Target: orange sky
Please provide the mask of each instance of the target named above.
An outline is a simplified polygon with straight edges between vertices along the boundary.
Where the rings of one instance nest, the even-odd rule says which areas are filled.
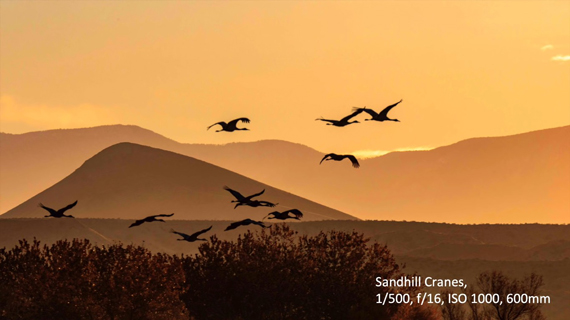
[[[504,135],[570,124],[570,1],[457,1],[297,2],[107,1],[98,2],[82,1],[0,1],[0,130],[11,133],[118,123],[139,125],[181,142],[220,143],[266,139],[281,139],[305,144],[324,152],[376,151],[440,146],[470,137]],[[340,118],[349,113],[353,105],[380,109],[399,100],[405,99],[390,115],[403,121],[399,123],[364,123],[338,129],[313,120],[318,117]],[[244,116],[251,118],[250,132],[218,133],[204,130],[209,124]]]

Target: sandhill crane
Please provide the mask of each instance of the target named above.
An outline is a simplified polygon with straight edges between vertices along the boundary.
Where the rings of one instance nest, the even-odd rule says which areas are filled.
[[[152,222],[156,221],[165,222],[165,220],[161,219],[155,219],[158,217],[171,217],[175,214],[173,213],[171,214],[164,214],[149,216],[143,219],[137,220],[129,226],[129,228],[133,227],[138,226],[146,222]]]
[[[253,207],[263,206],[270,207],[274,207],[276,204],[267,201],[251,200],[255,197],[262,195],[265,191],[265,189],[258,193],[245,197],[240,193],[237,191],[230,188],[226,186],[224,186],[224,190],[225,190],[231,193],[236,199],[231,201],[233,203],[237,203],[234,208],[234,209],[241,205],[247,205]]]
[[[255,221],[250,219],[244,219],[244,220],[232,223],[224,231],[232,230],[235,229],[240,226],[244,226],[248,225],[253,224],[260,226],[263,228],[267,228],[270,226],[266,226],[263,222],[259,221]]]
[[[232,132],[238,130],[250,130],[246,128],[237,128],[237,123],[240,121],[245,123],[249,123],[251,121],[247,118],[239,118],[231,121],[227,123],[222,121],[214,124],[208,127],[207,130],[208,130],[213,126],[218,125],[222,126],[222,130],[216,130],[216,132],[224,131],[228,132]]]
[[[346,158],[348,158],[351,162],[354,168],[358,168],[361,166],[360,165],[357,160],[353,155],[339,155],[334,153],[330,153],[330,154],[325,155],[319,164],[320,164],[324,161],[334,160],[335,161],[341,161]]]
[[[176,234],[177,234],[183,237],[182,239],[176,239],[179,241],[186,241],[190,242],[199,241],[208,241],[205,239],[201,239],[197,237],[200,236],[200,235],[210,230],[211,230],[212,226],[209,227],[209,228],[196,232],[191,235],[190,235],[183,233],[174,231],[176,230],[172,230],[169,232]]]
[[[272,217],[268,217],[268,219],[276,219],[280,220],[293,219],[300,220],[301,217],[303,217],[303,213],[300,210],[296,209],[292,209],[285,211],[281,212],[275,211],[268,214],[267,216],[272,215],[274,216]],[[289,214],[290,213],[294,216],[290,216]]]
[[[339,127],[343,127],[347,125],[355,123],[359,123],[359,122],[355,120],[356,121],[349,122],[349,120],[362,112],[363,110],[358,109],[354,111],[354,112],[340,120],[333,120],[321,118],[317,118],[315,121],[319,120],[321,121],[330,122],[326,125],[331,125]]]
[[[397,119],[389,119],[387,115],[389,111],[403,101],[403,99],[400,100],[400,101],[385,108],[379,113],[377,113],[374,111],[365,107],[363,108],[354,108],[354,111],[363,111],[367,113],[373,117],[370,119],[365,119],[365,121],[390,121],[401,122]]]
[[[78,202],[78,201],[73,202],[75,203],[70,204],[67,206],[58,210],[57,211],[51,208],[45,206],[41,203],[39,203],[39,207],[41,207],[46,210],[51,214],[44,217],[49,217],[60,218],[62,217],[75,218],[71,215],[65,215],[64,212],[74,207]]]
[[[243,204],[252,207],[274,207],[279,204],[277,203],[273,203],[268,201],[256,200],[252,200]],[[239,205],[243,205],[238,203],[234,208],[234,209]]]

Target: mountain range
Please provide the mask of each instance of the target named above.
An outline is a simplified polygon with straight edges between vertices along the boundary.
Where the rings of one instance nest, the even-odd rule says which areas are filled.
[[[324,154],[301,144],[275,140],[220,145],[182,144],[145,129],[134,126],[119,125],[79,129],[55,130],[14,135],[0,134],[0,170],[1,210],[5,212],[53,185],[70,174],[84,162],[105,148],[126,141],[171,151],[199,159],[267,184],[364,219],[434,221],[461,223],[568,223],[570,179],[570,126],[548,129],[502,137],[473,138],[427,151],[393,152],[379,157],[360,160],[361,169],[354,169],[346,162],[319,162]]]
[[[37,206],[39,202],[56,210],[78,199],[78,204],[67,213],[79,218],[107,218],[140,219],[151,215],[175,213],[175,219],[194,220],[240,220],[248,218],[262,220],[268,213],[276,210],[281,211],[296,208],[303,212],[303,220],[355,219],[354,217],[242,176],[241,175],[202,161],[172,152],[131,143],[119,143],[103,150],[91,158],[71,174],[51,187],[4,214],[3,218],[41,218],[48,213]],[[222,188],[226,185],[241,192],[246,196],[266,190],[257,198],[278,204],[275,208],[241,206],[236,209],[231,201],[236,199],[228,192]]]

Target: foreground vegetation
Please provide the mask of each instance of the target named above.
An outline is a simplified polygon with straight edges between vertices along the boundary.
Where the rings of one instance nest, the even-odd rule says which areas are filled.
[[[465,306],[452,309],[440,309],[416,305],[397,305],[383,306],[376,303],[376,294],[394,292],[391,288],[375,287],[375,277],[398,278],[405,275],[387,246],[369,242],[361,233],[332,231],[322,232],[312,236],[298,234],[286,225],[273,225],[270,229],[242,234],[236,241],[221,240],[214,236],[199,246],[199,253],[191,256],[186,255],[154,254],[144,247],[118,244],[95,246],[87,240],[58,241],[50,246],[23,240],[11,250],[0,249],[0,319],[307,319],[447,319],[469,319],[473,316],[483,319],[543,319],[538,305],[523,306],[519,317],[500,318],[506,311],[488,306],[484,309],[467,311]],[[480,275],[479,292],[495,291],[497,286],[490,289],[485,287],[500,280],[504,284],[513,286],[520,283],[499,273]],[[415,295],[421,288],[400,288],[397,292]],[[542,284],[542,278],[532,275],[534,283],[537,290]]]
[[[154,254],[144,247],[118,244],[100,247],[94,246],[87,240],[59,241],[50,246],[42,246],[35,239],[32,244],[24,240],[12,250],[0,249],[0,316],[4,319],[370,319],[437,319],[437,311],[417,306],[381,306],[374,303],[376,294],[386,292],[374,286],[374,277],[393,278],[404,274],[386,246],[368,242],[362,234],[331,231],[313,236],[299,236],[285,225],[275,225],[268,232],[246,233],[233,242],[220,240],[214,236],[200,247],[199,253],[193,256]]]

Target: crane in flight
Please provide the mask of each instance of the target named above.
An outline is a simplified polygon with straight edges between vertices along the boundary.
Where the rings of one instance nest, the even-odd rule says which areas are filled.
[[[269,213],[266,217],[269,219],[276,219],[280,220],[293,219],[300,220],[301,217],[303,217],[303,213],[300,210],[296,209],[291,209],[286,211],[280,212],[276,211]],[[268,216],[273,215],[273,218]],[[292,216],[290,215],[288,214],[292,214]]]
[[[373,110],[365,108],[367,107],[361,108],[356,108],[352,109],[356,112],[359,111],[368,113],[368,114],[373,117],[369,119],[365,119],[365,121],[379,121],[381,122],[386,121],[390,121],[401,122],[397,119],[391,119],[387,116],[389,111],[403,101],[403,99],[402,99],[398,102],[388,106],[381,111],[382,112],[377,113]]]
[[[250,130],[246,128],[237,128],[237,123],[240,121],[244,123],[248,123],[251,121],[247,118],[244,117],[242,118],[235,119],[227,123],[222,121],[223,122],[218,122],[208,127],[207,130],[216,125],[219,125],[223,128],[220,130],[216,130],[216,132],[226,131],[227,132],[231,132],[241,130]]]
[[[75,201],[75,202],[64,207],[58,210],[55,210],[51,208],[45,206],[41,203],[39,203],[39,207],[40,207],[48,211],[50,214],[45,216],[45,217],[49,217],[60,218],[64,217],[71,218],[75,218],[71,215],[65,215],[64,213],[68,210],[74,207],[78,202],[79,201]]]
[[[327,125],[331,125],[339,127],[343,127],[354,123],[359,123],[357,120],[353,121],[348,121],[351,119],[362,112],[361,107],[360,109],[354,110],[354,112],[347,116],[339,120],[335,120],[325,119],[322,117],[315,119],[315,121],[319,120],[322,121],[327,122]]]
[[[224,185],[224,190],[229,192],[237,199],[230,202],[237,203],[234,208],[234,209],[241,205],[247,205],[253,207],[265,206],[266,207],[273,207],[278,205],[267,201],[253,200],[252,199],[261,195],[265,192],[265,189],[258,193],[245,197],[239,192],[228,187]]]
[[[247,225],[254,224],[262,227],[263,228],[269,228],[269,226],[266,226],[263,222],[250,219],[246,219],[236,222],[230,224],[224,231],[232,230],[237,228],[241,226],[245,226]]]
[[[175,214],[173,213],[171,214],[164,214],[149,216],[143,219],[137,220],[129,226],[129,228],[133,227],[138,226],[146,222],[152,222],[156,221],[165,222],[165,220],[161,219],[155,219],[158,217],[171,217]]]
[[[357,159],[352,155],[339,155],[334,153],[330,153],[330,154],[325,155],[322,159],[319,164],[320,164],[324,161],[334,160],[335,161],[341,161],[347,158],[351,161],[353,167],[355,168],[359,168],[361,166],[360,165]]]
[[[183,237],[182,239],[176,239],[179,241],[186,241],[190,242],[201,241],[208,241],[205,239],[198,238],[198,236],[211,230],[212,226],[209,227],[209,228],[201,230],[190,235],[172,230],[169,232],[179,235]]]

